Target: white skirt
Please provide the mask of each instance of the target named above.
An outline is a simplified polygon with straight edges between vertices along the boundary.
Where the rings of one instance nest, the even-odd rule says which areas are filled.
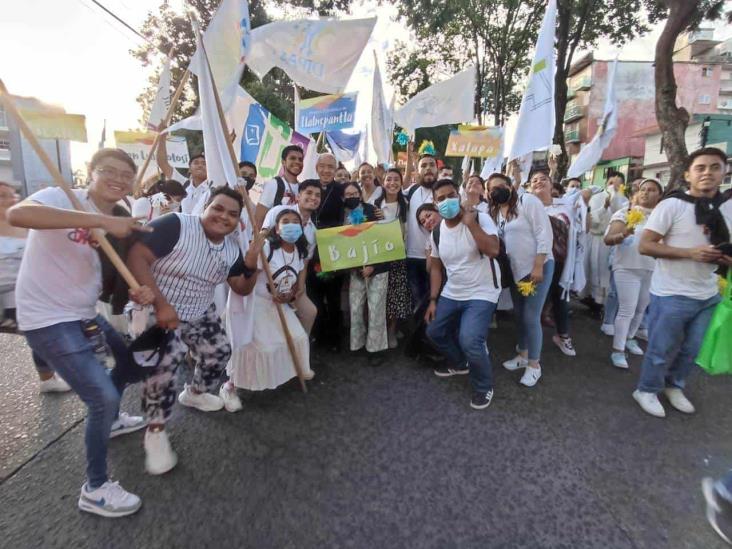
[[[255,391],[275,388],[297,376],[276,309],[275,304],[269,296],[263,297],[255,294],[253,332],[253,341],[238,349],[234,349],[227,367],[227,372],[232,383],[237,387]],[[283,304],[282,308],[300,364],[306,377],[312,375],[309,362],[309,338],[291,307]]]

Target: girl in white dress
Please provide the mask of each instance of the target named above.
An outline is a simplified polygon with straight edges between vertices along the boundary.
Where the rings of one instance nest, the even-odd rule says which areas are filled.
[[[236,387],[252,390],[274,389],[297,375],[276,309],[276,302],[281,306],[292,338],[298,359],[307,379],[311,379],[314,375],[310,368],[309,355],[309,339],[295,313],[293,303],[305,288],[305,276],[304,263],[308,255],[307,240],[303,233],[301,218],[297,212],[287,209],[280,212],[268,237],[263,241],[259,235],[252,242],[245,259],[245,265],[253,265],[256,261],[258,269],[256,285],[253,294],[253,325],[252,340],[240,349],[234,351],[227,367],[229,378],[226,389],[231,390]],[[264,250],[274,281],[274,289],[269,285],[259,252],[260,248]]]

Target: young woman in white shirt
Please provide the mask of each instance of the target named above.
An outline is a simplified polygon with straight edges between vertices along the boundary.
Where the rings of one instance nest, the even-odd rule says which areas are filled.
[[[643,230],[650,214],[662,197],[663,189],[657,180],[647,179],[641,183],[635,206],[616,212],[613,216],[604,239],[606,245],[616,247],[613,257],[612,267],[617,293],[619,307],[614,324],[613,351],[610,358],[614,367],[628,369],[625,350],[635,355],[642,355],[643,351],[634,339],[650,300],[650,284],[656,260],[649,256],[641,255],[638,250],[639,236]]]
[[[554,274],[554,262],[552,254],[552,231],[548,216],[539,200],[532,195],[524,193],[520,196],[507,176],[496,173],[488,177],[487,184],[489,199],[489,213],[498,228],[499,235],[504,241],[514,281],[511,291],[518,330],[517,356],[502,365],[511,371],[525,369],[520,383],[532,388],[541,376],[540,356],[542,348],[543,336],[540,316]],[[524,296],[518,290],[517,284],[521,281],[532,281],[536,287],[533,294]]]
[[[383,189],[376,178],[374,169],[371,164],[364,162],[359,166],[358,173],[359,183],[361,187],[363,199],[363,202],[369,204],[374,205],[376,200],[383,196]]]
[[[470,175],[465,185],[465,195],[464,206],[468,209],[476,210],[482,213],[488,213],[488,204],[484,197],[484,181],[479,175],[475,174]]]
[[[242,348],[234,351],[227,366],[229,380],[224,387],[235,398],[235,387],[256,391],[275,388],[294,378],[297,374],[276,309],[276,303],[280,304],[302,368],[307,380],[315,376],[310,368],[309,351],[309,337],[297,317],[293,305],[300,287],[305,284],[305,262],[308,256],[308,243],[304,234],[300,215],[295,210],[283,209],[276,217],[274,226],[266,240],[258,235],[252,242],[245,256],[244,265],[251,271],[256,264],[257,278],[253,293],[254,307],[252,340]],[[260,254],[261,249],[269,259],[269,265],[275,288],[269,285]]]

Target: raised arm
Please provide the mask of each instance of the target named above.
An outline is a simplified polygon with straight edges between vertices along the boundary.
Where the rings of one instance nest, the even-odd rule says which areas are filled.
[[[172,178],[173,174],[175,168],[172,167],[168,161],[167,156],[167,152],[166,135],[163,135],[158,141],[158,146],[156,152],[156,160],[159,167],[166,179]]]

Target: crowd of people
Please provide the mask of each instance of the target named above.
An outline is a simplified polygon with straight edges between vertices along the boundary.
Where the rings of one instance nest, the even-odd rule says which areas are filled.
[[[644,412],[660,418],[667,414],[659,395],[682,414],[695,411],[684,389],[715,305],[719,302],[718,272],[731,266],[732,200],[720,190],[728,160],[720,149],[706,148],[690,154],[685,173],[687,188],[666,194],[659,181],[644,178],[626,187],[623,173],[609,172],[606,187],[583,186],[580,180],[557,181],[551,169],[535,169],[525,177],[514,165],[485,179],[468,173],[460,183],[428,153],[417,159],[414,181],[405,181],[401,169],[361,164],[353,176],[329,153],[319,155],[316,178],[300,181],[304,152],[295,145],[282,149],[282,175],[265,182],[253,211],[246,207],[258,173],[254,164],[242,161],[236,189],[209,180],[203,155],[192,156],[187,177],[166,162],[164,147],[157,157],[163,178],[132,194],[138,166],[119,149],[100,149],[90,160],[88,187],[73,190],[85,209],[77,212],[61,188],[46,188],[18,202],[13,185],[0,183],[0,291],[4,312],[3,327],[20,329],[32,350],[42,392],[74,390],[89,408],[86,429],[87,473],[78,508],[107,517],[125,516],[139,510],[142,500],[107,477],[108,438],[144,428],[145,467],[149,474],[164,474],[178,463],[165,429],[175,402],[205,412],[242,410],[239,390],[271,390],[299,376],[303,382],[315,376],[310,357],[322,349],[364,353],[372,366],[382,365],[389,349],[412,346],[442,358],[433,373],[442,378],[467,374],[471,385],[470,408],[488,408],[495,390],[489,338],[498,310],[513,309],[516,355],[502,363],[506,370],[519,372],[522,386],[536,387],[541,378],[544,328],[553,330],[552,342],[567,357],[577,357],[571,334],[570,298],[574,296],[595,310],[604,310],[603,333],[610,335],[608,365],[627,370],[627,353],[644,356],[634,397]],[[404,239],[405,258],[331,273],[323,270],[315,236],[318,229],[369,223],[398,223]],[[131,290],[97,245],[92,230],[103,229],[141,287]],[[118,410],[125,387],[142,382],[144,418]],[[176,373],[187,358],[193,366],[192,376],[176,396]],[[637,340],[648,340],[645,352]]]

